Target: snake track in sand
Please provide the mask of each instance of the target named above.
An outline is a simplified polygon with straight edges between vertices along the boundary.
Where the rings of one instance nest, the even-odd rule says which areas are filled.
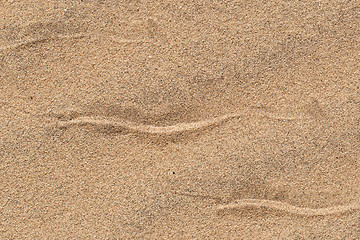
[[[98,127],[111,127],[118,130],[123,130],[131,132],[147,134],[156,135],[170,135],[203,130],[220,124],[231,119],[239,118],[250,114],[238,113],[236,114],[228,114],[208,120],[199,121],[186,123],[179,123],[174,125],[164,126],[147,125],[126,121],[116,120],[104,117],[95,117],[87,116],[80,117],[67,121],[60,121],[56,126],[63,128],[68,128],[72,126],[92,125]],[[259,115],[280,120],[295,120],[302,119],[304,118],[288,117],[279,117],[274,115],[264,114]]]
[[[37,38],[29,39],[18,42],[11,44],[3,46],[0,46],[0,51],[6,50],[19,48],[20,47],[25,47],[34,44],[41,43],[49,41],[59,40],[64,39],[79,39],[85,37],[85,34],[79,33],[81,34],[63,35],[59,35],[48,37]]]
[[[203,130],[220,124],[231,119],[234,119],[249,115],[249,113],[237,113],[235,114],[228,114],[208,120],[187,123],[183,123],[167,126],[160,126],[140,124],[127,121],[122,121],[117,119],[102,117],[97,117],[85,116],[79,117],[66,121],[60,121],[55,124],[57,127],[66,129],[70,127],[88,125],[98,127],[110,127],[116,130],[133,132],[138,133],[154,135],[171,135]],[[243,199],[230,204],[218,205],[214,208],[217,210],[224,210],[241,209],[249,207],[262,208],[267,208],[275,210],[282,211],[292,214],[306,216],[319,216],[335,214],[340,214],[356,210],[360,210],[360,203],[355,203],[347,205],[342,205],[331,207],[314,209],[305,207],[299,207],[279,201],[259,199]],[[290,117],[278,116],[266,113],[267,114],[259,114],[262,116],[279,120],[289,121],[303,119],[308,119],[310,118]]]
[[[173,125],[167,126],[159,126],[139,124],[134,122],[122,121],[110,120],[105,118],[93,117],[79,117],[75,119],[68,121],[61,121],[57,126],[61,128],[67,128],[72,126],[91,125],[99,127],[110,127],[114,128],[118,130],[123,130],[131,132],[148,134],[157,135],[170,135],[188,132],[200,130],[216,125],[220,124],[225,121],[233,118],[240,117],[237,115],[227,115],[209,120],[195,122],[185,123],[181,123]]]
[[[240,209],[250,207],[261,208],[265,207],[266,208],[282,211],[292,214],[306,216],[321,216],[335,214],[340,214],[356,210],[360,210],[360,203],[356,203],[345,205],[340,205],[331,207],[323,208],[318,208],[316,209],[304,207],[299,207],[286,203],[280,201],[276,201],[259,199],[242,199],[230,204],[220,205],[216,206],[215,210],[225,210]]]

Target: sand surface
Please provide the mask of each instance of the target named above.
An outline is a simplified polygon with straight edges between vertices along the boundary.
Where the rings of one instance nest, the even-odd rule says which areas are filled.
[[[360,239],[360,6],[358,1],[123,1],[116,0],[35,1],[0,0],[0,239]]]

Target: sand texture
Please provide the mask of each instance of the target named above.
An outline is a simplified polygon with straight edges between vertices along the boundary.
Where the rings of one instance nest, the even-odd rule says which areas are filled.
[[[126,1],[114,0],[34,1],[0,0],[0,239],[273,239],[360,239],[360,5],[358,1]]]

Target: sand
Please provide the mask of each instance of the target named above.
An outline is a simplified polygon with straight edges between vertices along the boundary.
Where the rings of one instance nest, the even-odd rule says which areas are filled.
[[[0,1],[0,239],[360,239],[360,5],[355,1],[120,1],[116,0],[30,1]]]

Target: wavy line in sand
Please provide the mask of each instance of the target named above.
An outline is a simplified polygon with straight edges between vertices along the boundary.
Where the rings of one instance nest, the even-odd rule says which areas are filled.
[[[124,130],[132,132],[141,133],[151,134],[156,135],[170,135],[188,132],[201,130],[220,124],[225,121],[234,118],[239,117],[239,115],[226,115],[209,120],[187,123],[181,123],[173,125],[167,126],[159,126],[139,124],[137,123],[125,121],[119,121],[109,120],[105,118],[85,117],[79,117],[75,119],[68,121],[62,121],[56,125],[61,128],[67,128],[72,126],[91,125],[101,127],[111,127],[120,130]]]
[[[240,209],[248,207],[262,208],[263,207],[272,209],[286,212],[292,214],[306,216],[321,216],[335,214],[340,214],[356,210],[360,210],[360,203],[355,203],[347,205],[340,205],[332,207],[322,208],[312,209],[314,208],[299,207],[286,203],[280,201],[276,201],[259,199],[243,199],[238,201],[234,203],[216,206],[216,210],[223,210]]]
[[[12,49],[21,47],[33,44],[41,43],[52,40],[65,39],[77,39],[85,37],[85,34],[81,33],[80,34],[66,35],[58,35],[49,37],[37,38],[30,39],[12,44],[7,45],[3,46],[0,46],[0,51],[3,50]]]
[[[15,49],[21,47],[27,46],[33,44],[42,43],[47,41],[65,39],[79,39],[84,37],[87,35],[91,36],[90,35],[90,34],[81,33],[77,33],[79,34],[67,35],[62,34],[48,37],[36,38],[29,39],[10,44],[4,46],[0,46],[0,51],[10,49]],[[145,43],[150,41],[143,39],[134,40],[118,38],[114,36],[110,36],[109,38],[114,41],[118,43]]]
[[[124,130],[132,132],[149,134],[158,135],[170,135],[183,133],[203,130],[220,124],[231,119],[249,115],[244,113],[238,113],[236,114],[228,114],[208,120],[199,121],[195,122],[183,123],[167,126],[158,126],[141,124],[128,121],[124,121],[114,120],[108,118],[100,117],[80,117],[67,121],[61,121],[55,125],[61,128],[67,128],[73,126],[89,125],[101,127],[111,127],[120,130]],[[262,116],[276,119],[281,120],[294,120],[303,119],[305,118],[287,117],[281,117],[273,115],[267,114],[259,114]]]

